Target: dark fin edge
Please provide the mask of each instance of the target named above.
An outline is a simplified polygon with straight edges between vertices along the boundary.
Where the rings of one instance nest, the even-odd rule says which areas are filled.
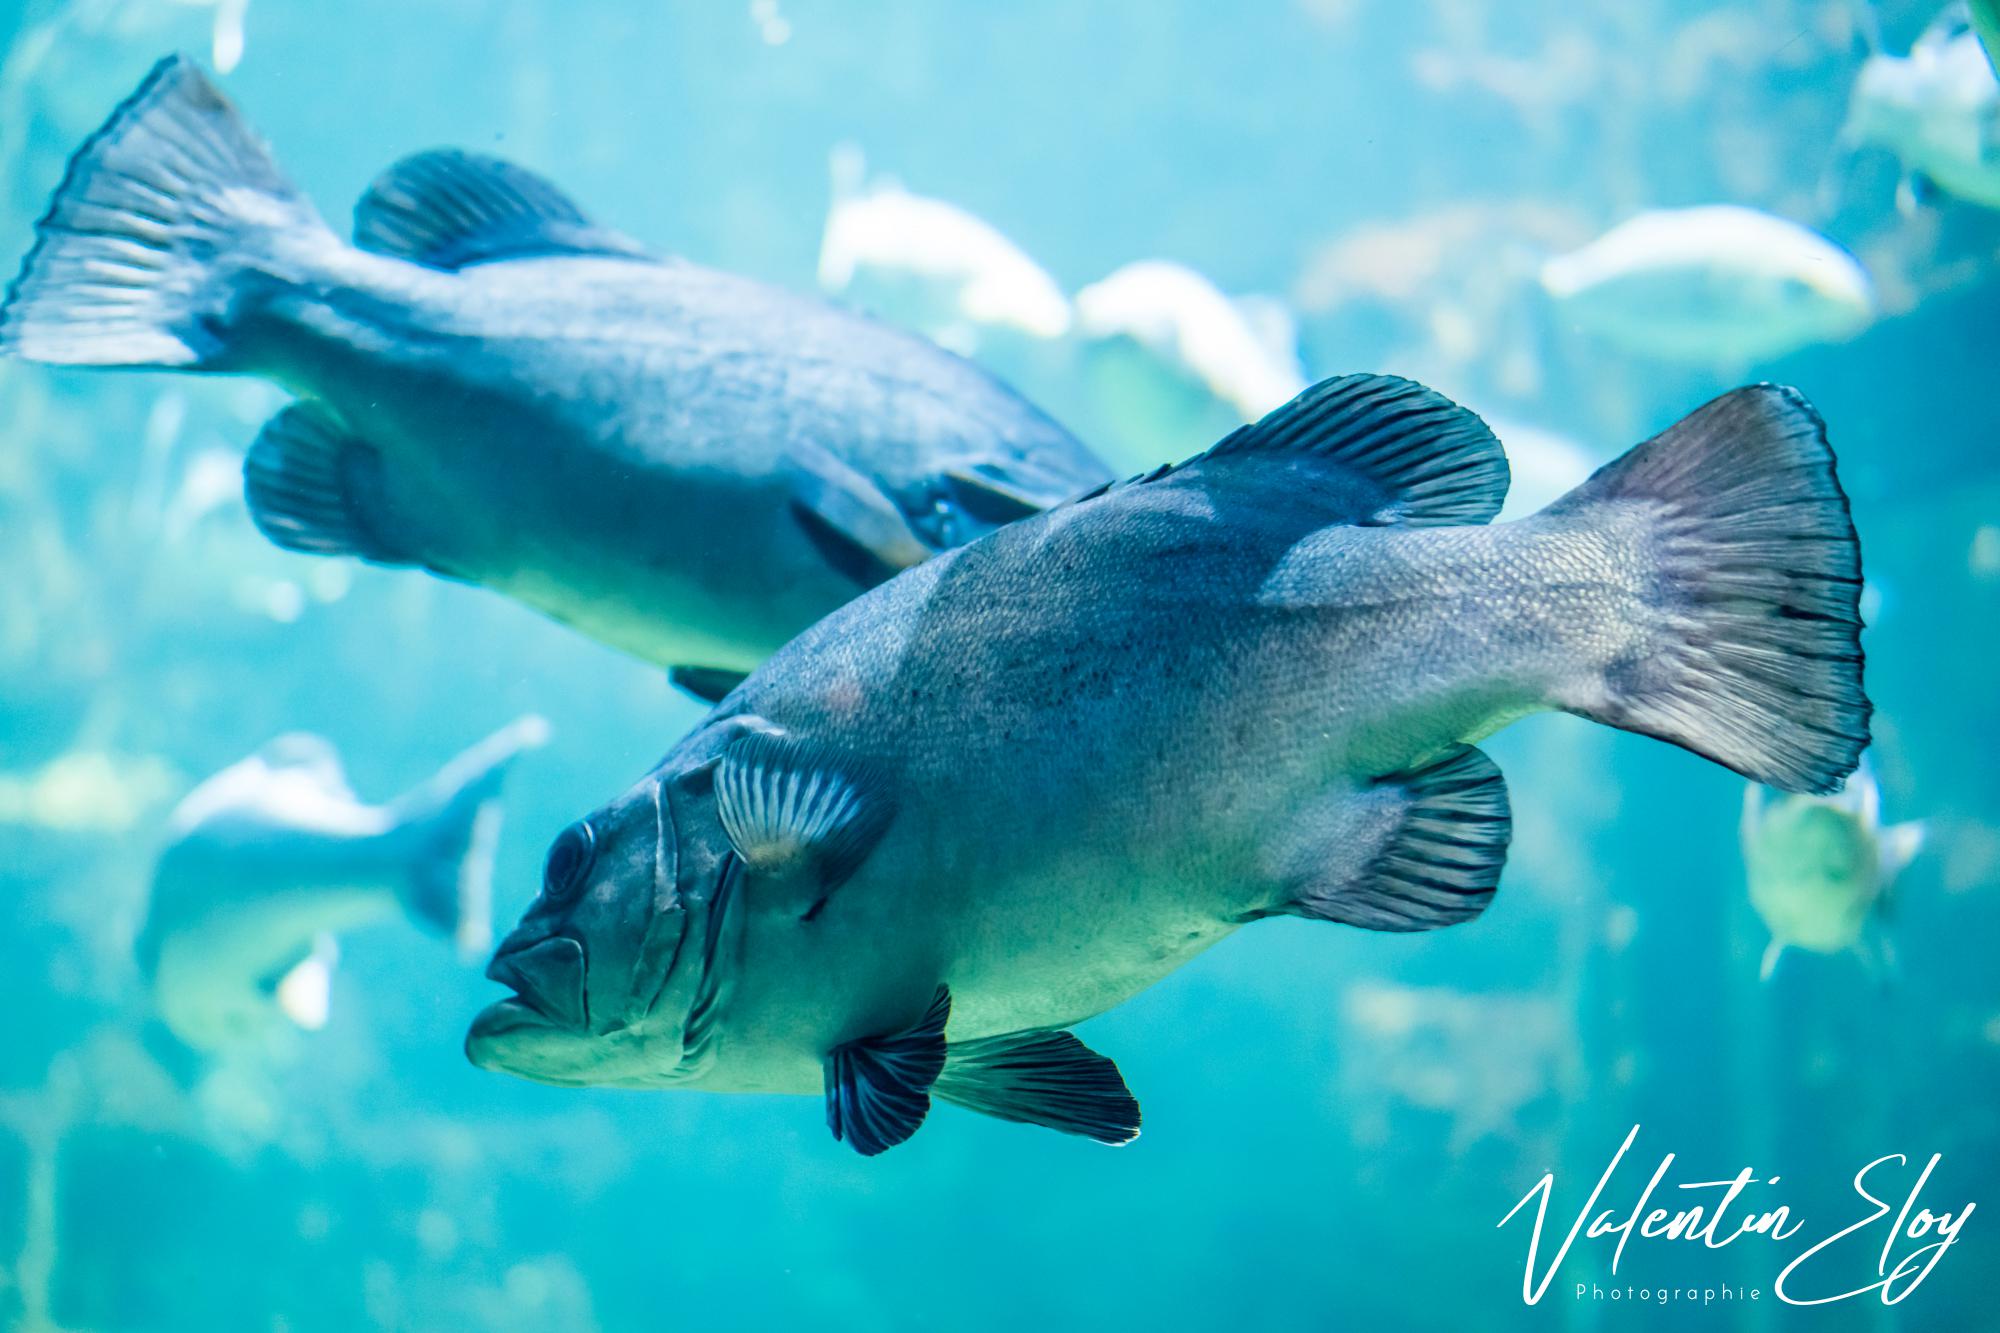
[[[307,554],[356,557],[383,565],[416,565],[424,562],[390,535],[394,524],[383,515],[382,457],[374,448],[350,434],[327,408],[304,401],[283,409],[265,425],[247,454],[244,465],[245,498],[254,524],[268,539],[282,548]]]
[[[1399,788],[1407,802],[1399,821],[1365,870],[1351,882],[1330,884],[1281,909],[1296,915],[1382,931],[1413,932],[1459,924],[1480,915],[1494,896],[1511,836],[1511,813],[1503,776],[1489,757],[1474,747],[1462,746],[1421,769],[1380,779],[1376,786]]]
[[[931,1090],[936,1098],[997,1119],[1040,1126],[1114,1146],[1129,1144],[1140,1135],[1141,1110],[1113,1061],[1096,1052],[1068,1031],[1035,1031],[949,1044],[944,1068]]]
[[[1870,738],[1871,705],[1864,690],[1859,603],[1863,584],[1859,541],[1820,416],[1796,389],[1761,383],[1724,394],[1608,465],[1545,512],[1623,531],[1654,575],[1647,595],[1659,621],[1644,650],[1609,667],[1595,696],[1562,701],[1571,712],[1682,746],[1752,779],[1784,791],[1831,795],[1853,773]]]
[[[828,1125],[836,1141],[844,1141],[864,1156],[874,1156],[908,1139],[922,1123],[930,1109],[930,1090],[946,1064],[944,1032],[950,1013],[950,990],[940,985],[924,1018],[913,1028],[895,1035],[845,1043],[828,1052],[823,1064]]]

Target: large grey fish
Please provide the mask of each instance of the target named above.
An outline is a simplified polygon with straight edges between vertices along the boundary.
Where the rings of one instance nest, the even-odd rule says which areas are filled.
[[[473,1021],[467,1051],[476,1064],[551,1083],[824,1093],[833,1133],[872,1153],[913,1133],[933,1097],[1118,1143],[1137,1133],[1137,1109],[1114,1066],[1063,1030],[1127,999],[1245,923],[1281,913],[1384,930],[1422,930],[1472,919],[1494,894],[1511,829],[1502,775],[1473,743],[1526,713],[1559,709],[1667,740],[1784,790],[1828,792],[1854,767],[1869,735],[1859,646],[1859,547],[1818,416],[1795,391],[1765,385],[1729,393],[1628,453],[1534,516],[1489,527],[1509,481],[1501,447],[1477,416],[1404,379],[1358,375],[1326,381],[1196,458],[1050,510],[905,573],[819,623],[767,662],[635,787],[556,839],[540,894],[488,970],[516,991]]]
[[[246,459],[246,497],[260,529],[286,548],[426,568],[503,592],[598,639],[682,671],[683,684],[714,696],[795,634],[866,587],[964,540],[1106,480],[1112,475],[1062,428],[977,368],[921,339],[828,305],[684,261],[650,258],[635,241],[592,223],[547,181],[496,159],[442,150],[392,166],[357,204],[353,247],[328,228],[232,107],[189,60],[165,59],[74,157],[0,315],[0,348],[35,361],[246,373],[276,381],[302,398],[267,425]]]
[[[163,1021],[186,1044],[201,1050],[237,1049],[260,1040],[287,1018],[302,1028],[324,1024],[338,932],[401,916],[454,939],[462,955],[476,955],[490,944],[489,904],[493,846],[499,830],[499,788],[507,766],[525,748],[543,743],[547,723],[532,716],[520,719],[459,756],[426,782],[386,805],[365,805],[348,786],[336,750],[322,737],[304,733],[286,735],[203,782],[185,797],[169,819],[169,841],[158,861],[137,953]]]

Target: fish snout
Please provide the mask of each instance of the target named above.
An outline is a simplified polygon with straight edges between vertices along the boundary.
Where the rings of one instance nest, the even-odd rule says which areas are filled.
[[[552,1024],[580,1030],[588,1027],[585,954],[581,942],[565,934],[522,940],[518,931],[505,940],[486,970],[486,976],[514,990],[518,1002]]]

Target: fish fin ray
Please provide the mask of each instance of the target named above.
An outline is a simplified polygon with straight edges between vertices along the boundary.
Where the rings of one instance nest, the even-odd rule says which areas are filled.
[[[952,1043],[947,1047],[945,1066],[931,1089],[934,1097],[978,1113],[1005,1120],[1036,1125],[1118,1147],[1137,1139],[1141,1123],[1140,1108],[1113,1061],[1096,1052],[1068,1031],[1033,1031]]]
[[[309,202],[285,179],[266,147],[192,60],[178,54],[163,59],[76,153],[37,228],[35,242],[0,307],[0,349],[31,360],[60,364],[204,368],[222,353],[237,259],[262,234],[290,227],[325,228]]]
[[[930,1091],[946,1064],[947,1054],[944,1031],[950,1012],[949,987],[939,986],[924,1018],[914,1027],[898,1034],[845,1043],[830,1050],[823,1063],[829,1128],[837,1141],[845,1141],[863,1156],[873,1156],[908,1139],[922,1123],[930,1108]]]
[[[302,401],[283,409],[264,426],[244,460],[244,490],[253,522],[268,539],[282,548],[307,554],[356,557],[379,565],[405,566],[426,563],[395,539],[393,518],[386,512],[380,452],[348,431],[324,406]]]
[[[455,149],[436,149],[404,157],[376,178],[354,208],[356,247],[448,272],[483,263],[538,257],[594,255],[639,259],[651,258],[636,241],[591,222],[567,196],[540,175],[505,160]]]
[[[1263,457],[1306,458],[1323,469],[1340,471],[1353,480],[1352,495],[1341,498],[1355,524],[1421,526],[1484,524],[1498,514],[1511,478],[1504,450],[1485,422],[1474,413],[1421,384],[1394,376],[1359,373],[1322,380],[1258,421],[1234,431],[1193,462],[1205,465]]]
[[[810,872],[816,903],[850,877],[876,845],[895,811],[885,776],[873,765],[814,743],[767,732],[752,732],[731,743],[717,767],[715,783],[718,816],[732,847],[749,871],[782,878]]]
[[[1788,792],[1830,795],[1855,771],[1869,739],[1870,703],[1864,690],[1859,603],[1863,581],[1858,540],[1820,417],[1797,390],[1763,383],[1724,394],[1600,470],[1541,516],[1586,522],[1617,540],[1646,572],[1643,633],[1634,649],[1589,678],[1560,706],[1609,725],[1668,740],[1763,784]]]
[[[677,689],[699,701],[711,705],[717,704],[746,679],[748,673],[729,669],[693,666],[676,666],[669,669],[669,681]]]
[[[1428,930],[1469,921],[1484,910],[1495,892],[1511,836],[1511,813],[1503,776],[1489,757],[1472,746],[1462,746],[1420,769],[1379,779],[1370,795],[1378,803],[1370,831],[1343,824],[1323,872],[1301,884],[1296,897],[1279,910],[1304,917],[1393,932]]]

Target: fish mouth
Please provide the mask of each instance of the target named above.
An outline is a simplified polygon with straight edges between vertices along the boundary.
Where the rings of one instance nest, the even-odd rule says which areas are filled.
[[[530,1081],[569,1087],[584,1087],[598,1081],[589,1076],[592,1062],[591,1044],[584,1034],[553,1022],[536,1007],[516,997],[491,1003],[474,1018],[467,1031],[464,1048],[468,1061],[480,1069],[511,1075]]]
[[[524,1026],[529,1015],[542,1025],[566,1028],[580,1032],[588,1029],[588,1012],[585,951],[580,941],[565,934],[517,943],[511,939],[504,943],[486,970],[486,976],[514,990],[514,998],[490,1007],[486,1014],[511,1006],[515,1027]]]

